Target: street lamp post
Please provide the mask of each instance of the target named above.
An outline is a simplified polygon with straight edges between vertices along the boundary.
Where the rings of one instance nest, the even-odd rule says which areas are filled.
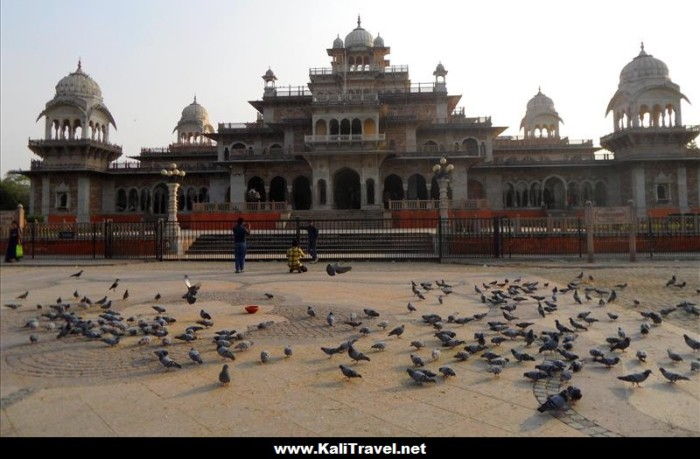
[[[166,168],[161,170],[160,174],[167,179],[168,193],[168,222],[166,234],[171,252],[181,255],[181,247],[179,243],[180,237],[180,228],[177,215],[178,207],[177,198],[181,180],[185,177],[186,173],[184,170],[180,170],[174,162]]]
[[[453,164],[448,164],[446,158],[442,157],[437,165],[436,163],[432,169],[436,176],[439,188],[439,199],[440,219],[448,219],[448,195],[449,177],[451,172],[454,168]]]

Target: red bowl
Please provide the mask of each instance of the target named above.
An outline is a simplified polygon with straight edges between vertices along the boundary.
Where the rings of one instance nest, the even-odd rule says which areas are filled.
[[[259,310],[259,306],[255,305],[248,305],[250,306],[246,306],[245,309],[249,314],[253,314],[257,312]]]

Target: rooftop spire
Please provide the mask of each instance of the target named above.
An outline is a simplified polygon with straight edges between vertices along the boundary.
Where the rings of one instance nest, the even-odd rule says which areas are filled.
[[[196,94],[195,92],[194,97],[194,103],[196,104],[197,103]]]
[[[81,58],[79,57],[77,69],[76,71],[79,72],[82,70],[81,62]]]
[[[640,51],[639,56],[647,56],[647,53],[645,51],[644,44],[643,40],[640,45]]]
[[[359,13],[358,15],[357,24],[358,28],[362,27],[361,26],[361,19]]]

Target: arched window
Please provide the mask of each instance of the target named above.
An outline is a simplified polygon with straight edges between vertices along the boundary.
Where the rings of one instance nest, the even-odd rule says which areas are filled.
[[[134,188],[133,188],[129,191],[128,198],[128,211],[131,212],[135,212],[138,210],[139,206],[139,198],[138,191]]]
[[[467,195],[469,199],[485,199],[485,194],[483,184],[479,181],[474,179],[468,179],[468,193]]]
[[[595,206],[607,206],[607,194],[606,185],[602,182],[597,182],[595,188]]]
[[[528,207],[529,202],[529,198],[528,187],[526,183],[522,182],[517,184],[516,197],[518,207]]]
[[[117,194],[115,206],[115,210],[118,212],[123,212],[126,210],[127,206],[127,194],[125,190],[123,189],[118,189]]]
[[[203,203],[208,203],[209,201],[209,192],[207,187],[201,187],[199,191],[198,200],[198,202]]]
[[[191,211],[198,198],[196,190],[191,187],[187,189],[186,198],[185,197],[186,203],[185,208],[187,211]]]
[[[507,208],[511,208],[515,207],[515,191],[513,185],[509,183],[509,184],[506,185],[506,189],[504,191],[504,207]]]
[[[349,120],[347,119],[343,119],[340,124],[340,134],[343,135],[349,135],[351,132],[351,125]]]
[[[568,206],[573,207],[578,207],[581,205],[580,200],[580,196],[579,187],[576,182],[569,182],[567,190],[567,202]]]
[[[363,132],[364,134],[369,135],[376,134],[376,124],[374,120],[375,119],[369,118],[364,121]]]
[[[389,201],[394,200],[403,200],[404,196],[403,183],[401,178],[395,174],[391,174],[385,178],[384,182],[383,201],[386,209],[388,207]]]
[[[437,152],[438,150],[438,144],[431,140],[429,140],[423,143],[423,151],[428,152]]]
[[[467,138],[469,139],[465,139],[462,143],[467,154],[471,156],[477,156],[479,153],[479,145],[477,140],[473,138]]]
[[[332,119],[329,124],[329,127],[330,135],[339,135],[340,133],[339,123],[337,119]]]
[[[428,200],[428,195],[427,186],[425,178],[420,174],[412,174],[408,179],[407,199],[412,200]]]
[[[315,130],[315,135],[327,135],[327,128],[326,121],[322,119],[320,119],[316,121]]]
[[[542,199],[542,193],[541,186],[539,182],[534,182],[530,187],[530,194],[529,192],[530,200],[530,205],[533,207],[541,207]]]
[[[362,122],[358,119],[356,118],[352,120],[351,130],[351,134],[354,135],[361,135],[362,133]]]
[[[230,157],[229,148],[227,147],[225,148],[224,149],[224,160],[227,161],[228,161]]]
[[[151,196],[150,189],[146,188],[141,189],[140,198],[140,211],[145,213],[150,212],[151,200]]]
[[[165,184],[159,183],[154,189],[153,196],[154,194],[153,205],[153,213],[159,215],[166,214],[168,211],[168,190]]]
[[[589,182],[584,182],[582,188],[582,205],[589,201],[593,202],[594,200],[594,196],[593,187],[591,183]]]
[[[271,180],[270,185],[269,201],[274,202],[285,202],[287,194],[287,183],[285,179],[280,176],[276,176]]]
[[[265,190],[264,181],[260,176],[255,176],[250,178],[248,182],[246,197],[246,200],[251,202],[266,201],[266,194]]]

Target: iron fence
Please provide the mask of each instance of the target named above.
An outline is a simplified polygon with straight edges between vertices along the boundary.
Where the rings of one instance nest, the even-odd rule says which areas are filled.
[[[574,217],[518,218],[499,217],[484,218],[396,218],[371,219],[313,219],[314,224],[319,231],[316,248],[321,260],[453,260],[463,258],[504,258],[562,256],[581,258],[587,253],[587,228],[583,219]],[[232,260],[234,251],[233,220],[168,222],[159,221],[130,223],[108,221],[99,223],[30,223],[24,230],[25,257],[41,257],[178,260]],[[594,226],[593,244],[595,255],[629,254],[630,231],[634,231],[637,257],[657,258],[664,256],[700,256],[700,215],[657,218],[640,218],[633,223]],[[298,239],[306,252],[310,250],[308,226],[311,220],[299,219],[281,219],[261,213],[259,218],[248,222],[251,230],[247,240],[247,260],[284,260],[293,240]]]

